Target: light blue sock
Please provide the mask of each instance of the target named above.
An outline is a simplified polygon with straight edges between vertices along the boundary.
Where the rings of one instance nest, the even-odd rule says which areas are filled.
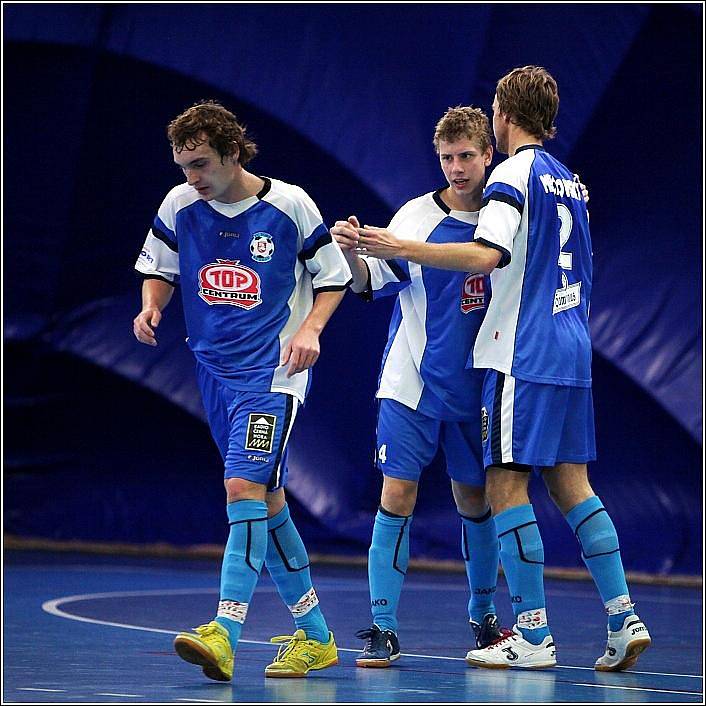
[[[318,599],[312,585],[307,551],[292,519],[287,503],[280,512],[267,521],[268,541],[265,563],[269,573],[277,587],[280,595],[292,614],[297,629],[303,629],[308,638],[327,643],[329,639],[329,629],[319,606]]]
[[[372,537],[372,541],[369,551],[368,570],[373,623],[383,630],[390,630],[397,633],[397,612],[400,595],[409,560],[409,529],[413,516],[399,516],[389,513],[380,507],[376,515]]]
[[[604,604],[609,612],[609,628],[615,632],[622,627],[625,617],[634,614],[630,600],[619,548],[618,537],[613,523],[598,496],[592,496],[570,510],[566,515],[566,519],[574,532],[581,548],[582,557],[598,589]],[[621,598],[616,603],[615,598]]]
[[[232,648],[235,651],[245,617],[264,561],[267,543],[267,508],[265,502],[252,500],[233,501],[226,506],[230,527],[229,535],[224,554],[221,573],[220,597],[217,616],[215,620],[228,630]]]
[[[533,644],[540,644],[545,637],[550,634],[547,624],[543,579],[544,557],[543,545],[531,503],[511,508],[495,516],[496,529],[500,542],[500,555],[510,593],[517,625],[525,639]]]
[[[473,518],[461,515],[462,525],[462,552],[471,595],[468,605],[469,618],[477,623],[481,623],[486,614],[496,614],[494,602],[494,596],[496,591],[499,559],[499,545],[495,525],[491,515],[491,509],[484,515]]]

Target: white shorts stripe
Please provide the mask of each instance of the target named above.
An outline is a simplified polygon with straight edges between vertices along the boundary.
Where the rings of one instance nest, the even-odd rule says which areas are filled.
[[[501,401],[501,459],[503,463],[514,462],[512,451],[515,388],[515,378],[509,375],[505,375]]]
[[[292,411],[288,428],[287,427],[282,446],[283,452],[276,470],[276,478],[275,487],[279,486],[281,474],[282,460],[289,438],[292,429],[296,418],[299,406],[299,401],[294,395],[290,395],[292,407]]]

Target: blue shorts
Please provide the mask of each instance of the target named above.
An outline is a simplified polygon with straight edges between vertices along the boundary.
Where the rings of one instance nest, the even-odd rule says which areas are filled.
[[[426,416],[394,400],[380,399],[377,432],[376,466],[384,475],[405,480],[418,481],[424,467],[430,464],[439,448],[443,450],[446,460],[448,474],[451,479],[469,485],[482,487],[485,483],[485,477],[480,436],[480,414],[477,420],[460,422],[440,420]]]
[[[482,397],[482,436],[485,468],[507,462],[538,467],[551,467],[561,462],[585,463],[596,459],[594,418],[591,388],[541,384],[524,381],[491,369],[486,373]]]
[[[298,410],[299,402],[294,396],[282,393],[234,390],[227,387],[197,362],[197,378],[211,432],[223,458],[225,467],[224,478],[241,478],[265,485],[270,492],[284,486],[287,478],[287,443]]]

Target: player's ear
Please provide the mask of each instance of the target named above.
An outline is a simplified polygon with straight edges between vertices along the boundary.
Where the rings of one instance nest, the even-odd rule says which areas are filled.
[[[234,153],[231,156],[231,160],[233,164],[234,164],[238,163],[239,159],[239,151],[240,153],[239,147],[236,142]]]

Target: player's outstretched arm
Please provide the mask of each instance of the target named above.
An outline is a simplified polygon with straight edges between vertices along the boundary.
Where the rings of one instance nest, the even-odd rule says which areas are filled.
[[[318,359],[320,352],[319,337],[325,326],[345,295],[345,290],[335,291],[319,292],[316,296],[312,309],[298,330],[286,345],[281,358],[281,366],[289,363],[287,373],[288,377],[312,367]]]
[[[353,292],[360,293],[366,289],[368,281],[368,271],[363,261],[358,255],[355,249],[358,241],[358,229],[360,225],[355,215],[350,217],[345,221],[336,221],[335,225],[330,229],[330,233],[339,245],[348,263],[352,273],[353,281],[350,286]]]
[[[475,273],[490,274],[501,260],[501,253],[497,250],[477,242],[457,243],[432,243],[400,239],[388,230],[371,226],[359,228],[358,252],[380,259],[401,259],[436,268]]]
[[[174,291],[174,287],[163,280],[157,279],[144,279],[142,289],[142,309],[133,322],[133,332],[139,342],[153,346],[158,346],[154,330],[160,323],[163,309],[168,305]]]

